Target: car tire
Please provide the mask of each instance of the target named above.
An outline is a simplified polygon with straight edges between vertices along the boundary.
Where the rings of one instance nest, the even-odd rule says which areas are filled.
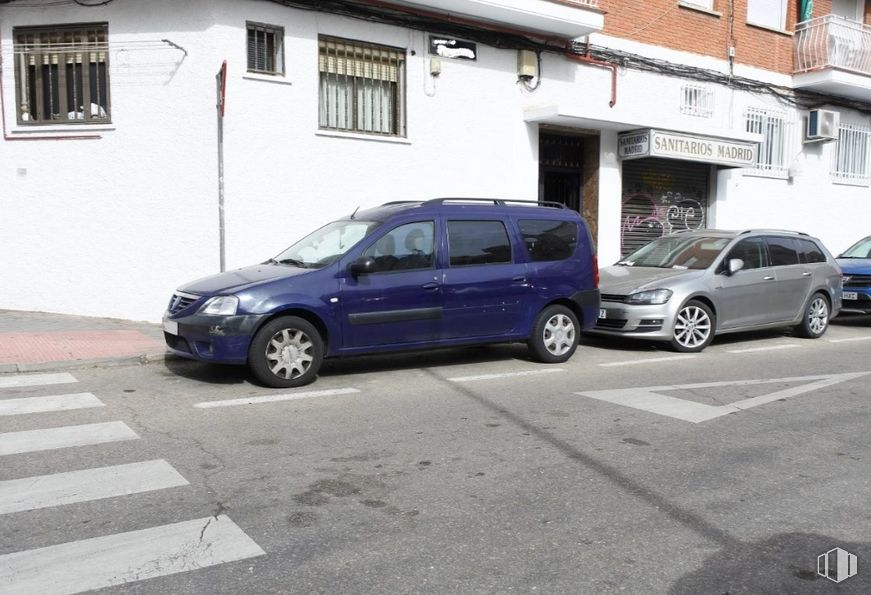
[[[271,320],[256,333],[249,348],[248,357],[248,365],[257,380],[267,386],[277,388],[288,388],[301,386],[313,382],[323,362],[324,343],[320,334],[312,324],[301,318],[293,316],[286,316]]]
[[[703,302],[696,300],[690,300],[680,308],[676,316],[670,345],[673,350],[686,353],[700,352],[710,344],[715,334],[715,318],[710,308]]]
[[[580,326],[576,315],[569,308],[559,305],[552,305],[543,309],[538,315],[533,325],[532,334],[528,341],[528,346],[533,356],[537,361],[545,363],[561,363],[567,361],[574,353],[578,344]]]
[[[810,299],[804,309],[802,317],[802,322],[794,327],[797,334],[802,337],[814,339],[822,336],[827,330],[829,325],[830,311],[830,305],[828,300],[824,294],[817,292]]]

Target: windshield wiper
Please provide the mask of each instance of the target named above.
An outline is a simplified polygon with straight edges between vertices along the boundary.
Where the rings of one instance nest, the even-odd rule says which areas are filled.
[[[302,261],[296,259],[290,258],[286,258],[279,261],[275,261],[279,264],[286,264],[294,266],[301,268],[307,268],[307,264]]]

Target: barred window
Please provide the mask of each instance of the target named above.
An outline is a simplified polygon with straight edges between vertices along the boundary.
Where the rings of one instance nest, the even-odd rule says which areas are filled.
[[[247,22],[247,68],[249,72],[269,74],[284,74],[284,50],[283,46],[284,34],[283,28],[269,25]]]
[[[832,173],[833,181],[843,183],[862,185],[871,185],[871,127],[851,124],[841,125],[840,127]]]
[[[788,149],[791,137],[792,122],[787,121],[786,114],[779,111],[773,111],[756,108],[749,108],[745,116],[747,132],[763,135],[763,139],[758,148],[756,166],[745,173],[757,175],[776,177],[788,177],[789,162]]]
[[[319,71],[320,75],[319,128],[326,129],[393,136],[405,137],[405,52],[401,49],[366,44],[332,38],[321,37],[319,41]]]
[[[682,114],[708,118],[712,117],[714,110],[714,95],[712,89],[706,86],[690,84],[684,84],[681,88],[681,101],[680,110]]]
[[[53,123],[106,123],[110,121],[108,45],[108,25],[104,23],[72,26],[37,27],[22,27],[13,29],[14,44],[17,112],[17,122],[23,125]]]

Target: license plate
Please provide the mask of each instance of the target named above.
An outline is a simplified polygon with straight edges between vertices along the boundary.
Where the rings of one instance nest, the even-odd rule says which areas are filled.
[[[599,309],[599,314],[598,318],[601,319],[606,319],[607,317],[607,310],[605,309]]]
[[[170,334],[174,335],[178,335],[178,324],[176,321],[168,320],[163,320],[163,327],[164,331]]]
[[[857,300],[858,298],[857,292],[851,291],[844,291],[842,294],[842,299],[847,300]]]

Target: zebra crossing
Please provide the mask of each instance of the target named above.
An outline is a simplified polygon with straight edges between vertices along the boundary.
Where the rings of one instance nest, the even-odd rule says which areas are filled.
[[[54,545],[0,555],[0,594],[71,594],[168,575],[192,571],[229,562],[265,555],[264,551],[225,514],[210,516],[132,531],[64,542],[62,534]],[[165,460],[157,459],[80,470],[59,470],[53,473],[0,481],[0,525],[6,515],[169,489],[184,489],[190,483]],[[4,456],[26,454],[38,457],[43,452],[80,447],[109,445],[114,442],[139,440],[140,436],[123,422],[118,420],[9,432],[3,431],[3,421],[18,416],[65,412],[106,407],[95,394],[84,392],[37,396],[11,396],[6,399],[0,391],[0,466]],[[46,386],[76,383],[77,379],[69,373],[59,374],[37,374],[0,377],[0,389],[23,388],[41,390]]]

